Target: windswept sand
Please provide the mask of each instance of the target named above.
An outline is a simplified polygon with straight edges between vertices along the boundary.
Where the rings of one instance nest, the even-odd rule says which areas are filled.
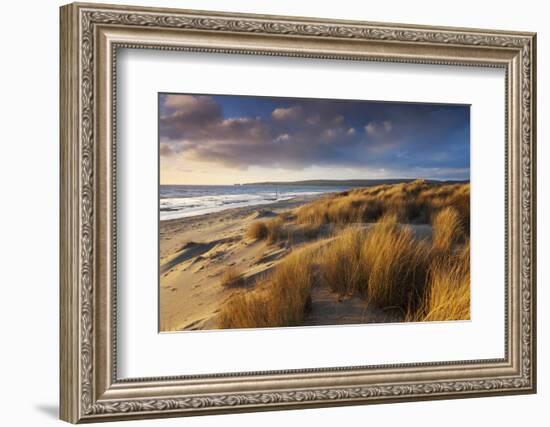
[[[232,266],[244,275],[246,286],[253,287],[256,278],[269,272],[292,249],[287,241],[269,245],[265,239],[256,241],[246,237],[246,229],[255,221],[272,217],[280,213],[291,210],[320,196],[308,196],[266,205],[232,209],[212,214],[160,222],[160,331],[217,329],[216,318],[220,308],[236,289],[221,287],[221,276],[226,268]],[[341,298],[324,286],[315,286],[312,291],[312,302],[311,311],[304,320],[304,325],[326,325],[401,321],[402,315],[393,311],[369,307],[357,297]],[[430,237],[432,228],[428,225],[414,225],[413,229],[417,237]],[[331,237],[323,237],[307,244],[323,246]],[[295,241],[292,248],[300,246],[303,242]]]
[[[223,288],[220,283],[220,278],[226,267],[233,266],[243,273],[247,283],[253,283],[255,276],[269,272],[281,257],[288,253],[289,248],[277,245],[267,245],[265,241],[255,241],[245,237],[248,226],[255,220],[272,217],[281,212],[294,208],[316,198],[312,196],[277,202],[267,205],[238,208],[211,214],[160,222],[160,331],[169,331],[216,328],[215,317],[222,303],[234,292]]]

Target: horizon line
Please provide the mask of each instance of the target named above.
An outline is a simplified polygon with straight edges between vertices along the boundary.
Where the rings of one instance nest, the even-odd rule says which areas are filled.
[[[311,179],[288,181],[260,181],[240,182],[225,184],[199,184],[177,183],[159,183],[159,185],[190,185],[213,186],[232,186],[260,184],[289,184],[313,182],[327,182],[331,183],[346,182],[377,181],[396,181],[400,182],[421,180],[419,181],[436,182],[469,182],[471,179],[461,179],[447,178],[443,179],[429,178],[364,178],[342,179],[326,179],[321,178],[317,179]]]

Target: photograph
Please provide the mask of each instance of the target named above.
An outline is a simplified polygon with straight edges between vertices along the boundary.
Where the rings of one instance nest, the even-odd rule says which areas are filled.
[[[470,320],[470,107],[465,105],[326,99],[197,94],[159,93],[159,331],[164,332],[199,330]]]

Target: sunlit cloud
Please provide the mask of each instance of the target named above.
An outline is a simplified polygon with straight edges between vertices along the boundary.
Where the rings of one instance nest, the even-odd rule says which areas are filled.
[[[341,172],[343,180],[349,169],[371,175],[383,169],[385,174],[397,174],[401,177],[422,173],[443,179],[468,179],[470,162],[469,137],[469,107],[465,106],[307,99],[230,96],[170,95],[161,95],[159,117],[161,168],[173,168],[177,163],[185,164],[188,170],[198,170],[192,166],[194,162],[211,165],[212,171],[233,171],[240,174],[253,169],[294,171],[305,176],[308,169],[315,168]]]

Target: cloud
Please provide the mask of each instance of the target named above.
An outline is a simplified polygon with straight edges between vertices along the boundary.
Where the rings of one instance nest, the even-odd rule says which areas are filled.
[[[276,120],[297,120],[301,118],[303,114],[303,109],[299,106],[295,106],[287,108],[276,108],[272,113],[272,117]]]
[[[306,123],[310,125],[314,126],[319,124],[321,119],[319,114],[316,114],[311,116],[306,119]]]
[[[184,135],[188,135],[193,136],[206,129],[201,129],[201,123],[210,123],[223,120],[222,108],[210,97],[206,96],[176,95],[167,95],[162,98],[162,106],[163,112],[160,118],[160,132],[163,137],[173,139],[180,138]]]
[[[160,151],[160,156],[169,156],[180,153],[185,150],[186,145],[190,144],[189,143],[185,141],[169,142],[162,142],[161,140],[159,152]]]
[[[348,133],[350,126],[345,124],[345,118],[341,115],[328,112],[311,112],[306,120],[307,126],[304,125],[305,109],[302,105],[274,108],[268,117],[247,117],[225,118],[220,107],[212,97],[196,97],[182,96],[182,100],[173,100],[172,95],[161,101],[160,131],[162,140],[161,147],[161,155],[167,157],[184,152],[187,157],[198,160],[215,162],[228,166],[243,168],[254,165],[300,168],[309,160],[323,163],[326,154],[333,151],[333,156],[339,156],[334,150],[325,144],[332,142],[349,141],[354,132]]]
[[[172,154],[173,154],[171,144],[165,143],[161,143],[160,146],[160,155],[163,156],[168,156]]]
[[[378,122],[374,121],[370,122],[364,127],[365,131],[369,136],[376,137],[380,137],[389,134],[392,130],[393,126],[391,121],[385,120],[386,121]]]
[[[313,166],[368,168],[380,168],[405,172],[419,167],[455,170],[469,168],[469,112],[467,108],[391,103],[375,103],[351,101],[225,96],[162,95],[160,101],[159,133],[161,138],[160,153],[164,158],[182,156],[186,159],[213,163],[225,167],[245,169],[255,166],[304,170]]]
[[[274,140],[277,142],[287,141],[291,138],[290,137],[288,133],[283,133],[285,134],[281,134]]]

